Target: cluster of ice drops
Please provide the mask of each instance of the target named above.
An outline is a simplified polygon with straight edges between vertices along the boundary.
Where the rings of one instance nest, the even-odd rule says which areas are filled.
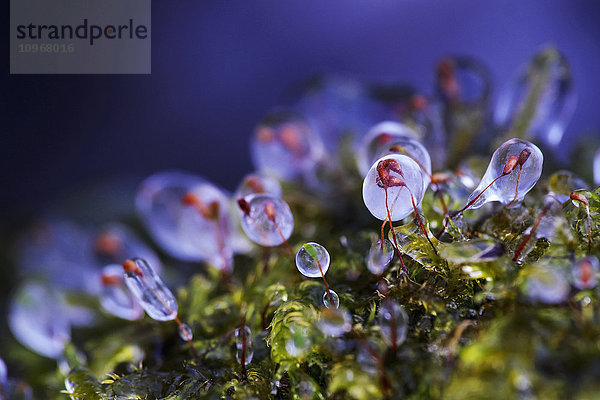
[[[300,273],[307,278],[317,278],[323,281],[319,327],[328,336],[340,336],[352,329],[350,313],[344,308],[343,300],[324,277],[335,262],[323,245],[310,241],[302,244],[295,250],[289,240],[294,231],[294,218],[279,181],[289,181],[306,187],[318,194],[325,190],[322,177],[336,168],[328,158],[335,135],[347,129],[365,133],[354,146],[357,169],[363,179],[362,195],[365,206],[376,219],[382,221],[379,239],[373,242],[365,260],[366,268],[380,278],[395,258],[402,264],[401,273],[408,275],[401,235],[393,226],[408,218],[414,222],[434,253],[438,252],[436,244],[443,235],[450,235],[449,225],[459,225],[464,212],[498,201],[506,209],[517,207],[541,176],[544,158],[540,149],[530,141],[511,137],[496,148],[481,179],[464,172],[459,183],[440,170],[437,120],[430,115],[424,98],[413,95],[399,118],[375,123],[363,113],[371,107],[358,101],[361,89],[346,83],[335,82],[318,96],[306,95],[294,111],[276,110],[265,117],[255,129],[250,145],[256,172],[245,176],[236,191],[231,194],[199,176],[181,171],[163,171],[146,178],[139,187],[135,200],[137,215],[156,245],[171,258],[185,262],[203,262],[219,270],[224,282],[229,279],[235,266],[234,254],[255,252],[257,247],[279,247],[283,256],[290,257]],[[21,263],[22,269],[40,268],[49,283],[28,282],[17,291],[10,308],[9,323],[14,334],[23,344],[42,355],[56,359],[65,371],[65,348],[70,339],[70,327],[89,324],[96,316],[88,309],[69,305],[58,288],[68,290],[76,288],[98,297],[105,312],[127,320],[141,319],[144,313],[158,321],[175,321],[180,335],[197,358],[191,328],[179,319],[177,299],[161,278],[162,266],[159,257],[123,225],[113,224],[94,230],[55,219],[37,227],[33,239],[25,242]],[[477,104],[487,90],[479,69],[461,59],[450,59],[439,66],[438,85],[446,108]],[[409,317],[403,307],[387,296],[385,283],[382,278],[377,288],[384,298],[378,316],[381,334],[391,347],[399,347],[406,338]],[[235,331],[237,358],[243,369],[253,358],[250,329],[243,321]],[[439,196],[439,206],[445,222],[433,233],[422,211],[422,202],[428,190]],[[577,284],[583,287],[594,285],[598,268],[597,258],[586,258],[576,267]],[[515,104],[524,102],[522,98],[510,98],[499,106],[499,127],[508,126],[520,113]],[[448,209],[443,193],[452,194],[458,190],[470,192],[462,208]],[[539,136],[544,124],[552,126],[555,136],[559,122],[540,117],[531,125],[532,137]],[[335,94],[333,103],[327,90],[342,86],[344,95]],[[570,200],[586,205],[585,198],[574,193]],[[521,253],[534,233],[534,229],[517,252]],[[543,106],[550,109],[565,107],[551,102]],[[480,82],[470,89],[465,82]],[[600,152],[596,161],[600,171]],[[373,113],[389,117],[393,114]]]

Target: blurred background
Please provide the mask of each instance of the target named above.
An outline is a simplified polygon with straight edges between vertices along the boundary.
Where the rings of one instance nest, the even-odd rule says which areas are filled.
[[[271,108],[287,101],[299,83],[321,72],[345,72],[373,82],[408,82],[427,95],[433,91],[435,61],[446,54],[474,55],[491,69],[494,86],[492,96],[539,47],[550,42],[563,51],[571,65],[579,102],[564,139],[566,152],[581,135],[599,135],[600,121],[597,102],[600,85],[600,1],[592,0],[481,1],[477,0],[434,1],[430,0],[343,0],[335,1],[305,0],[265,1],[181,0],[152,2],[152,75],[64,75],[8,75],[8,62],[4,63],[3,84],[1,165],[3,189],[0,199],[1,220],[12,225],[42,212],[59,195],[117,175],[144,176],[161,169],[178,168],[193,171],[230,190],[252,167],[248,148],[249,136],[260,117]],[[8,23],[8,9],[2,16]]]

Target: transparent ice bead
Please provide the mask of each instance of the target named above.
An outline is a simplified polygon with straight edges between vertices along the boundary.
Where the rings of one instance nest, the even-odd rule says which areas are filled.
[[[486,67],[478,61],[469,57],[456,56],[445,58],[439,61],[437,67],[436,84],[438,93],[445,103],[456,105],[473,105],[486,102],[490,90],[489,73]]]
[[[251,330],[248,326],[244,326],[244,327],[236,329],[235,333],[236,343],[236,357],[237,361],[241,364],[242,360],[242,355],[244,355],[244,359],[245,365],[249,364],[253,360],[252,341],[252,335]]]
[[[598,149],[595,154],[593,162],[593,177],[595,185],[600,186],[600,149]]]
[[[367,256],[367,267],[371,273],[377,275],[381,275],[385,270],[392,260],[394,256],[394,248],[392,244],[388,239],[384,239],[383,246],[381,240],[378,241],[372,245]]]
[[[242,227],[247,236],[253,241],[263,246],[276,246],[281,244],[291,236],[293,230],[294,224],[293,216],[287,203],[279,198],[264,194],[256,194],[247,196],[245,200],[248,206],[247,215],[242,209]],[[273,215],[269,215],[268,209],[272,209]]]
[[[316,167],[316,163],[322,153],[322,149],[318,140],[308,123],[301,115],[288,111],[276,111],[265,116],[256,128],[250,144],[253,163],[257,170],[277,177],[283,180],[291,180],[301,178]]]
[[[530,142],[517,138],[513,138],[502,144],[494,153],[486,171],[477,188],[472,192],[467,201],[468,204],[475,199],[485,188],[497,178],[499,178],[473,202],[470,208],[478,208],[487,202],[498,201],[506,205],[513,202],[518,202],[522,201],[526,193],[531,190],[541,176],[543,164],[543,155],[539,148]],[[519,157],[525,149],[531,152],[529,156],[521,167],[518,163],[509,174],[502,176],[510,157]],[[515,198],[518,178],[518,191]]]
[[[376,104],[369,97],[369,89],[366,85],[350,76],[338,75],[327,75],[311,81],[304,94],[299,100],[295,108],[304,116],[324,143],[325,147],[329,153],[335,153],[339,148],[339,143],[343,135],[351,134],[356,137],[366,131],[377,121],[382,119],[384,115]]]
[[[313,242],[310,242],[303,245],[297,253],[296,256],[296,266],[300,273],[305,276],[311,278],[319,278],[325,275],[328,270],[330,263],[330,255],[324,247],[317,243]]]
[[[9,327],[16,338],[25,346],[37,353],[47,357],[57,359],[62,357],[66,343],[70,341],[70,324],[65,312],[66,305],[61,295],[49,287],[36,283],[29,282],[20,287],[11,301],[8,318]]]
[[[178,333],[180,337],[183,341],[191,341],[193,338],[193,334],[191,329],[188,324],[183,323],[178,326]]]
[[[308,351],[312,344],[311,338],[308,333],[308,328],[300,326],[296,324],[289,328],[290,332],[290,336],[285,345],[286,352],[293,357],[298,357],[304,354]]]
[[[342,308],[327,308],[322,310],[322,312],[318,322],[318,325],[321,331],[328,336],[334,337],[338,337],[348,332],[352,329],[352,319],[350,313],[346,310]]]
[[[596,286],[597,282],[597,277],[600,267],[598,258],[594,256],[590,256],[577,260],[575,263],[572,270],[573,279],[575,287],[581,290],[590,289]]]
[[[566,277],[553,265],[538,265],[529,265],[526,272],[527,278],[525,281],[525,293],[531,300],[538,301],[549,304],[557,304],[566,300],[570,290]]]
[[[137,300],[151,318],[161,321],[172,320],[177,316],[177,311],[178,307],[177,302],[173,294],[165,285],[149,264],[145,260],[138,258],[134,258],[125,263],[133,262],[130,268],[124,272],[124,278],[127,286],[135,296]]]
[[[225,193],[215,186],[199,177],[188,173],[177,171],[164,171],[153,175],[144,180],[140,186],[136,198],[136,211],[154,239],[161,248],[170,255],[178,259],[186,261],[212,261],[216,258],[223,263],[219,243],[222,239],[216,233],[222,234],[225,243],[227,243],[227,235],[231,228],[227,211],[228,199]],[[206,205],[214,201],[219,204],[219,215],[218,222],[206,220],[195,207],[187,206],[182,202],[185,195],[191,192]],[[224,252],[228,258],[231,250],[226,246]]]
[[[267,194],[276,197],[282,197],[282,189],[280,183],[272,176],[262,173],[253,173],[245,176],[235,192],[234,197],[236,199],[245,197],[251,194]]]
[[[555,48],[547,47],[536,53],[528,63],[520,68],[518,72],[501,92],[494,111],[494,122],[500,129],[509,130],[512,135],[525,138],[538,138],[545,144],[555,148],[561,141],[564,132],[576,105],[576,94],[573,88],[571,71],[567,61],[563,54]]]
[[[123,319],[132,320],[137,320],[143,316],[143,310],[130,290],[126,286],[123,277],[123,266],[116,264],[111,264],[103,268],[101,278],[103,288],[100,300],[102,308],[108,313]]]
[[[393,186],[387,188],[387,202],[390,212],[392,221],[397,221],[406,217],[414,211],[411,196],[411,191],[414,198],[415,206],[419,207],[423,198],[423,176],[420,168],[417,163],[407,156],[403,155],[389,155],[377,160],[370,169],[363,182],[363,199],[366,206],[374,217],[383,220],[387,219],[386,200],[386,190],[380,186],[381,182],[378,174],[377,167],[379,163],[385,160],[394,160],[401,166],[404,179],[406,186]],[[395,172],[391,172],[390,175],[397,178],[401,177]]]
[[[94,251],[97,262],[103,265],[114,264],[118,264],[125,260],[135,257],[143,258],[153,267],[156,273],[160,274],[162,270],[162,264],[156,253],[136,236],[129,228],[119,223],[110,223],[103,226],[96,234],[94,240]]]
[[[364,137],[360,141],[357,147],[357,155],[359,170],[362,176],[365,176],[375,161],[385,155],[389,154],[390,143],[400,139],[409,139],[418,140],[419,137],[417,132],[401,123],[393,121],[383,121],[371,127]]]
[[[340,301],[339,296],[336,292],[331,289],[325,291],[322,297],[322,301],[324,306],[328,309],[335,309],[339,308]],[[333,303],[332,301],[333,298]]]
[[[380,327],[381,333],[388,344],[395,347],[401,345],[406,340],[409,321],[408,315],[402,306],[389,299],[385,299],[381,305],[379,312],[378,320]]]
[[[96,295],[100,294],[101,286],[97,279],[90,279],[90,276],[97,275],[100,267],[94,257],[93,250],[93,238],[92,231],[70,220],[59,218],[49,218],[38,222],[30,229],[26,233],[19,244],[17,259],[19,270],[24,272],[28,275],[40,275],[57,287],[69,290],[82,291],[89,294]]]

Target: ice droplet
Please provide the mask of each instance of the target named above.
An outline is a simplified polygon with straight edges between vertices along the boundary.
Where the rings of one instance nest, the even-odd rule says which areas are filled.
[[[542,173],[543,161],[543,155],[537,146],[525,140],[514,138],[505,142],[493,153],[492,158],[484,175],[477,188],[472,192],[467,201],[469,208],[478,208],[487,202],[498,201],[506,205],[521,201],[525,195],[537,182]]]
[[[379,315],[378,319],[382,335],[388,344],[394,347],[401,345],[405,341],[407,334],[409,319],[408,315],[402,306],[389,299],[385,299],[382,304],[379,311]]]
[[[250,144],[253,162],[257,170],[277,177],[283,180],[291,180],[301,178],[314,169],[322,151],[322,147],[306,120],[300,115],[293,112],[280,110],[271,113],[264,117],[256,128]]]
[[[41,355],[56,359],[62,356],[66,344],[70,339],[70,324],[65,312],[66,305],[60,294],[50,288],[37,283],[30,282],[20,287],[11,301],[8,318],[10,328],[14,335],[22,344]]]
[[[247,326],[243,326],[245,327],[239,328],[235,331],[236,345],[236,358],[238,363],[242,364],[242,354],[244,357],[244,365],[249,364],[252,360],[254,354],[252,350],[252,334],[250,328]]]
[[[160,278],[145,260],[138,258],[134,258],[127,261],[123,264],[125,282],[127,286],[150,317],[156,320],[163,321],[176,319],[178,306],[177,302],[171,291],[166,287]]]
[[[327,308],[322,310],[322,312],[318,324],[321,331],[328,336],[337,337],[349,332],[352,328],[352,319],[350,313],[346,310],[342,308]]]
[[[547,47],[536,53],[526,65],[522,66],[517,74],[502,91],[494,111],[494,121],[499,128],[509,132],[513,136],[524,138],[538,138],[545,144],[555,148],[561,141],[565,129],[570,119],[576,104],[576,97],[573,87],[571,72],[567,60],[560,51],[552,47]]]
[[[340,301],[339,297],[337,293],[331,289],[325,291],[322,297],[323,304],[326,308],[331,309],[335,309],[339,308]]]
[[[572,272],[574,282],[574,286],[581,290],[589,289],[595,287],[597,283],[597,277],[600,267],[598,258],[593,256],[589,256],[576,261],[573,267]]]
[[[377,275],[381,275],[392,260],[394,256],[394,248],[392,244],[388,239],[384,239],[383,247],[380,240],[372,245],[367,256],[367,267],[371,273]]]
[[[116,264],[112,264],[103,268],[101,278],[103,288],[100,300],[101,306],[105,311],[118,317],[129,320],[137,320],[143,316],[143,310],[131,292],[126,286],[123,277],[123,266]]]
[[[310,242],[303,245],[297,253],[296,256],[296,266],[300,273],[305,276],[311,278],[319,278],[325,275],[329,268],[330,262],[330,255],[324,247],[317,243],[313,242]]]
[[[242,227],[247,236],[253,241],[263,246],[276,246],[281,244],[290,237],[293,230],[294,222],[292,213],[287,203],[279,198],[264,194],[254,194],[242,199],[238,200],[242,213]]]
[[[363,182],[363,199],[366,206],[374,217],[384,221],[388,216],[387,211],[389,207],[392,221],[397,221],[406,217],[414,211],[411,195],[414,199],[415,206],[419,207],[423,198],[423,176],[420,168],[417,163],[410,158],[404,155],[389,155],[377,160],[370,169]],[[378,168],[381,164],[379,163],[394,163],[396,168],[384,171],[389,179],[387,189],[385,186],[387,182],[382,182]]]

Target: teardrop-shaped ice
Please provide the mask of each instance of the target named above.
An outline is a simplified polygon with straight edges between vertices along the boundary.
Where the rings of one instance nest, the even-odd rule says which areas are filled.
[[[276,111],[265,116],[256,128],[250,144],[253,162],[257,170],[277,177],[283,180],[289,180],[301,178],[316,167],[316,163],[322,154],[322,146],[309,125],[301,115],[288,111]]]
[[[382,335],[388,344],[394,347],[401,345],[406,339],[408,329],[409,319],[408,315],[402,306],[390,299],[385,299],[382,303],[379,311],[379,315],[378,319]]]
[[[243,199],[239,199],[238,202],[242,216],[242,227],[247,236],[253,241],[263,246],[276,246],[281,244],[289,238],[293,230],[294,222],[292,213],[287,203],[282,199],[272,196],[264,194],[253,194]]]
[[[406,155],[415,161],[419,166],[423,175],[424,192],[429,184],[432,171],[431,166],[431,159],[427,150],[416,138],[416,134],[409,128],[399,123],[387,121],[374,126],[368,133],[363,140],[359,148],[359,168],[362,175],[365,176],[375,161],[387,155],[394,154],[401,154]]]
[[[525,195],[536,183],[541,176],[543,164],[543,155],[537,146],[525,140],[514,138],[502,144],[494,153],[486,171],[477,188],[472,192],[467,201],[468,208],[478,208],[487,202],[498,201],[506,205],[521,201]]]
[[[100,300],[102,308],[107,312],[120,318],[131,320],[136,320],[142,317],[144,311],[141,307],[132,293],[126,286],[123,277],[123,266],[116,264],[111,264],[103,268],[101,278],[103,288]]]
[[[136,210],[157,243],[168,253],[175,258],[186,261],[208,261],[219,269],[227,269],[231,267],[232,250],[229,239],[231,224],[228,212],[228,198],[225,193],[214,185],[195,175],[177,171],[164,171],[151,176],[142,182],[136,198]],[[184,205],[184,199],[190,200]]]
[[[419,207],[423,198],[423,175],[417,163],[407,156],[403,155],[390,155],[378,159],[370,169],[363,182],[363,201],[373,216],[384,221],[388,216],[388,208],[393,222],[404,218],[414,211],[413,202],[415,207]]]
[[[553,47],[547,47],[536,53],[528,63],[522,67],[500,94],[494,113],[495,124],[511,136],[523,138],[535,138],[552,147],[556,147],[561,141],[563,134],[572,114],[576,104],[576,97],[573,87],[571,71],[566,59],[560,51]]]
[[[172,320],[176,318],[178,307],[177,302],[173,294],[165,285],[149,264],[144,260],[137,257],[127,261],[123,265],[125,282],[140,304],[151,318],[161,321]]]
[[[237,361],[241,364],[247,365],[251,362],[253,358],[252,343],[252,334],[250,328],[247,326],[243,326],[242,328],[238,328],[235,332],[236,346],[236,357]]]
[[[51,288],[37,283],[26,283],[18,289],[11,302],[9,310],[8,321],[10,329],[16,338],[25,346],[39,354],[56,359],[62,356],[66,344],[70,339],[70,326],[69,319],[66,313],[66,305],[61,295]]]
[[[367,267],[371,273],[377,275],[381,275],[389,264],[393,258],[394,254],[394,248],[392,244],[388,239],[384,239],[383,246],[380,240],[372,245],[367,256]]]

